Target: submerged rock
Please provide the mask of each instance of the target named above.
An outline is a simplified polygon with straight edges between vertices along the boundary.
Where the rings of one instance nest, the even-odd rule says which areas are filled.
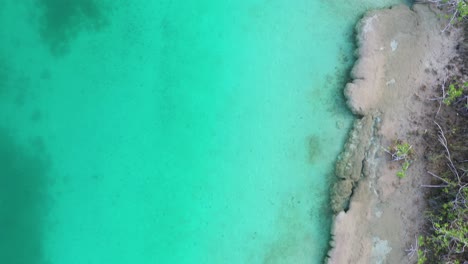
[[[366,154],[370,149],[372,144],[376,144],[378,140],[378,132],[380,121],[380,114],[376,112],[355,121],[353,127],[343,151],[338,158],[335,171],[336,175],[339,179],[334,185],[332,191],[331,206],[333,211],[337,213],[343,210],[347,210],[349,202],[353,189],[361,178],[369,175],[364,171]]]

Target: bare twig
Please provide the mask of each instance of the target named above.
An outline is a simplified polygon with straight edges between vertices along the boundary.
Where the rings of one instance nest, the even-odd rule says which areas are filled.
[[[427,99],[432,101],[437,100],[439,102],[439,106],[435,116],[437,117],[440,111],[442,103],[446,98],[447,95],[445,91],[445,87],[447,79],[448,73],[446,69],[446,73],[443,80],[441,87],[442,91],[442,96],[440,97],[438,97]]]
[[[444,33],[447,29],[451,28],[453,24],[453,20],[457,17],[458,13],[458,10],[456,9],[451,18],[449,22],[441,32]]]
[[[434,123],[438,126],[439,130],[439,137],[438,135],[439,141],[445,149],[446,153],[446,157],[449,162],[449,167],[453,174],[457,177],[458,183],[459,184],[461,183],[459,174],[457,169],[453,163],[450,152],[448,146],[447,140],[441,127],[438,123],[434,121]]]
[[[439,179],[444,182],[448,184],[451,184],[446,180],[444,179],[439,176],[438,176],[435,174],[429,171],[427,171],[430,175],[438,179]]]
[[[419,248],[418,245],[418,240],[416,236],[415,238],[415,246],[413,246],[412,243],[410,249],[404,250],[407,252],[408,252],[409,259],[410,259],[416,254],[417,256],[417,252]]]

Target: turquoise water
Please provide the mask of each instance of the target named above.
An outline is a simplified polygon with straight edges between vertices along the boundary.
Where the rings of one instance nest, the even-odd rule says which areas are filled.
[[[341,94],[349,68],[353,62],[353,26],[365,10],[401,2],[364,0],[355,2],[340,0],[200,1],[86,0],[3,0],[0,10],[0,161],[2,183],[0,187],[0,223],[6,234],[0,237],[0,263],[207,263],[320,263],[326,253],[331,219],[328,204],[329,187],[333,180],[333,163],[342,146],[353,117],[345,108]]]

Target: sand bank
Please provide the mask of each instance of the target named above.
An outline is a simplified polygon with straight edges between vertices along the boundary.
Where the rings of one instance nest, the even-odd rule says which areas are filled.
[[[423,222],[422,214],[425,206],[423,198],[425,190],[419,185],[429,182],[429,177],[425,171],[424,150],[422,146],[422,136],[434,116],[435,106],[428,99],[436,96],[436,91],[428,88],[434,86],[444,73],[444,67],[456,54],[456,47],[459,34],[455,30],[450,34],[440,33],[446,22],[439,19],[436,12],[426,5],[414,5],[411,11],[406,5],[370,12],[357,24],[358,59],[351,73],[354,80],[346,85],[345,92],[350,109],[360,117],[355,123],[343,152],[337,162],[336,173],[339,180],[335,185],[332,196],[332,206],[336,213],[332,233],[331,249],[329,253],[328,263],[413,263],[415,259],[409,259],[405,251],[415,241],[415,237]],[[381,149],[392,144],[397,138],[410,143],[415,151],[415,160],[409,168],[406,178],[400,179],[395,175],[401,164],[391,161],[389,156]]]

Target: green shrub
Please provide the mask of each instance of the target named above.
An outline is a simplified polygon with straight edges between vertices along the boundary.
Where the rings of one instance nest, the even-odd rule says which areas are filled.
[[[466,1],[459,1],[457,7],[458,14],[458,18],[457,18],[460,23],[464,18],[468,16],[468,3],[467,5]]]
[[[463,88],[468,86],[468,83],[464,83],[463,86],[458,86],[458,88],[455,84],[451,84],[450,83],[449,88],[445,96],[444,95],[443,103],[447,105],[451,105],[454,101],[463,95]]]
[[[427,258],[424,250],[422,249],[425,248],[425,238],[422,236],[418,236],[418,240],[417,257],[417,264],[424,264],[427,260]]]

